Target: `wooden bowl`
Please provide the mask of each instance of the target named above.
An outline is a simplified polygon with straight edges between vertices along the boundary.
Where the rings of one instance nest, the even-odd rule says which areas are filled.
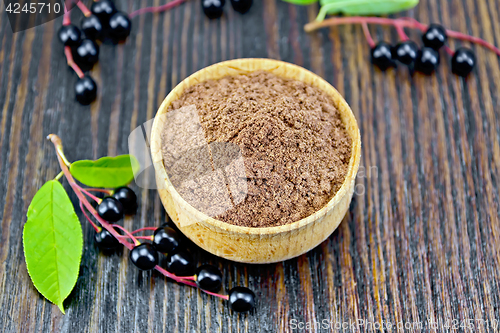
[[[304,253],[315,247],[327,238],[338,226],[345,215],[351,201],[360,160],[360,135],[356,120],[349,106],[337,90],[319,76],[299,66],[271,59],[238,59],[214,64],[195,73],[178,84],[168,95],[159,108],[153,124],[151,136],[151,150],[158,190],[164,207],[173,221],[184,234],[200,247],[216,255],[230,260],[248,263],[272,263],[295,257]],[[229,75],[237,75],[253,72],[258,70],[264,70],[281,77],[298,80],[323,90],[331,97],[339,111],[348,133],[352,139],[352,153],[345,181],[338,192],[322,209],[311,215],[293,223],[276,227],[257,228],[237,226],[212,218],[191,206],[180,196],[169,180],[163,162],[161,132],[165,124],[164,115],[173,101],[179,98],[186,88],[210,79],[216,80]]]

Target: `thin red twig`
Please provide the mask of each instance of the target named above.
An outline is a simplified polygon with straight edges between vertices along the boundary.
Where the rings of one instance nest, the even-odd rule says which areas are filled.
[[[141,8],[129,14],[129,17],[132,18],[138,15],[140,15],[146,13],[156,13],[166,11],[185,2],[187,0],[174,0],[164,5],[155,7],[149,7]]]
[[[85,189],[84,189],[79,186],[80,190],[85,194],[95,201],[95,202],[99,203],[103,200],[102,199],[95,196]]]
[[[156,227],[143,227],[145,228],[141,228],[133,231],[130,233],[133,234],[138,233],[144,231],[150,231],[154,230],[153,231],[157,229]]]
[[[70,13],[65,3],[64,8],[63,24],[62,22],[63,26],[65,26],[71,24]],[[72,1],[68,1],[68,6],[70,6]]]
[[[367,24],[366,23],[362,23],[362,27],[363,29],[364,35],[370,48],[374,48],[375,47],[375,43],[372,37]]]
[[[110,190],[94,188],[81,188],[84,190],[91,192],[99,192],[104,193],[110,195],[111,195],[111,191]]]
[[[69,46],[65,46],[64,50],[67,61],[68,66],[70,66],[75,72],[79,78],[80,78],[84,77],[84,73],[74,61],[71,50],[71,47]]]
[[[77,5],[82,12],[84,16],[88,17],[93,14],[91,12],[82,1],[77,1]]]
[[[128,238],[132,239],[132,240],[136,246],[139,245],[140,245],[140,243],[137,239],[137,238],[132,235],[128,230],[121,226],[117,224],[113,224],[112,226],[113,228],[117,228],[121,230],[126,234]],[[122,238],[121,236],[120,238]]]
[[[152,236],[136,236],[133,238],[138,239],[152,240]],[[127,235],[123,235],[119,237],[123,238],[129,238],[129,236]]]

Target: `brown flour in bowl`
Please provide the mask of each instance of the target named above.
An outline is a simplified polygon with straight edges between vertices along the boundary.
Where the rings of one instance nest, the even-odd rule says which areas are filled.
[[[320,90],[299,81],[281,78],[269,73],[260,71],[247,75],[241,75],[206,81],[186,89],[179,99],[170,104],[169,112],[190,106],[198,116],[198,132],[195,125],[181,131],[188,133],[174,144],[164,144],[172,131],[179,127],[171,126],[162,132],[164,164],[171,181],[182,197],[196,208],[220,220],[239,226],[260,227],[278,226],[297,221],[321,209],[337,192],[345,179],[351,154],[351,140],[330,97]],[[217,143],[230,143],[239,148],[237,152],[226,153],[242,157],[243,175],[226,167],[225,173],[221,171],[221,166],[228,165],[231,160],[213,159],[219,152]],[[189,158],[180,152],[187,141],[197,142],[189,152]],[[245,191],[235,192],[235,179],[244,185]],[[213,184],[222,184],[227,193],[219,188]],[[191,133],[201,133],[202,140]],[[202,187],[209,192],[199,192]],[[211,177],[202,177],[208,173]]]

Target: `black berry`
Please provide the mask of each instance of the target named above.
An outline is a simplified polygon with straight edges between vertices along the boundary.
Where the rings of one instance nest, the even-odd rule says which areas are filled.
[[[166,261],[167,271],[174,274],[178,276],[188,276],[193,274],[194,268],[193,260],[192,256],[188,253],[184,251],[179,251],[168,255]]]
[[[238,12],[243,14],[247,12],[251,7],[253,3],[253,1],[251,0],[230,0],[232,6],[234,10]]]
[[[79,44],[81,40],[81,32],[79,28],[74,25],[70,24],[68,25],[64,25],[59,29],[58,33],[58,37],[61,42],[62,43],[66,46],[75,46]]]
[[[97,211],[100,217],[109,222],[115,222],[119,220],[123,217],[123,206],[118,200],[113,197],[105,197],[102,201],[97,208]]]
[[[85,17],[83,18],[81,22],[81,28],[87,38],[94,40],[99,39],[102,37],[103,33],[103,25],[98,17],[94,15],[89,15],[91,16]]]
[[[125,214],[132,214],[136,212],[137,208],[137,197],[134,191],[131,189],[127,187],[121,187],[117,189],[116,189],[113,195],[113,197],[117,199],[122,204],[124,211]]]
[[[120,41],[124,40],[130,35],[131,29],[132,24],[128,16],[121,12],[117,12],[110,18],[109,22],[109,26],[110,30],[109,31],[110,37],[116,41]]]
[[[250,289],[243,287],[233,287],[229,292],[229,303],[231,307],[234,311],[241,312],[245,312],[251,310],[255,305],[255,295]]]
[[[446,43],[447,38],[446,29],[442,26],[438,24],[430,24],[426,32],[422,36],[422,40],[425,46],[438,50]]]
[[[173,228],[169,227],[162,227],[155,230],[153,242],[155,247],[159,252],[166,253],[170,253],[174,251],[178,248],[179,244],[179,237],[177,233]]]
[[[129,255],[130,259],[135,266],[142,270],[150,270],[154,268],[158,263],[158,253],[152,245],[148,243],[144,243],[134,247],[131,251]]]
[[[423,47],[418,53],[417,58],[415,64],[415,69],[418,71],[428,75],[434,72],[437,68],[440,62],[440,57],[439,53],[435,49],[428,47]]]
[[[394,50],[393,50],[395,58],[405,65],[409,65],[413,63],[416,60],[418,51],[419,49],[416,43],[412,41],[403,41],[395,46]]]
[[[223,13],[223,8],[225,4],[225,0],[201,0],[202,7],[204,12],[207,17],[211,19],[215,19],[221,17]]]
[[[392,55],[391,49],[392,49],[391,45],[385,42],[379,42],[376,46],[372,48],[371,53],[371,62],[382,70],[385,70],[391,67],[395,67],[396,63]]]
[[[465,77],[470,74],[475,66],[476,62],[476,58],[472,50],[463,47],[456,50],[452,58],[451,65],[453,73],[460,76]]]
[[[120,244],[116,238],[108,231],[106,229],[102,229],[101,231],[95,234],[94,239],[99,248],[103,250],[111,250],[117,248]]]
[[[221,286],[222,282],[222,274],[219,269],[212,265],[203,265],[198,267],[195,274],[196,276],[196,282],[199,288],[210,291],[214,292],[219,290]]]
[[[78,79],[75,85],[75,89],[76,99],[80,104],[84,105],[88,105],[95,100],[97,93],[97,85],[93,79],[90,76],[86,75],[83,77]]]
[[[99,56],[99,47],[96,42],[90,39],[84,39],[81,43],[75,50],[75,60],[77,63],[89,66],[97,63]]]
[[[91,8],[91,12],[104,22],[105,22],[117,11],[113,1],[109,0],[101,0],[97,1],[93,1]]]

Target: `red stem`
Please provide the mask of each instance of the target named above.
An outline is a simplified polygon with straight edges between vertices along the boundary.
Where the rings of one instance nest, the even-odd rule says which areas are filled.
[[[70,13],[65,3],[64,8],[63,24],[62,22],[63,26],[67,26],[67,25],[71,24]],[[70,6],[72,1],[73,0],[68,0],[68,6]]]
[[[139,9],[129,14],[129,17],[132,18],[138,15],[140,15],[146,13],[156,13],[166,11],[185,2],[187,0],[174,0],[164,5],[155,7],[147,7]]]
[[[153,231],[157,229],[156,227],[146,227],[142,228],[132,231],[131,234],[139,233],[140,232],[145,231],[149,231],[153,230]]]
[[[124,228],[118,225],[112,225],[100,217],[84,195],[75,181],[70,172],[66,163],[67,161],[64,156],[62,143],[59,137],[54,134],[50,134],[47,138],[53,143],[56,150],[56,155],[61,168],[68,182],[80,201],[101,225],[108,231],[122,244],[130,250],[133,250],[134,245],[126,241],[113,227],[117,227],[124,231],[129,236],[138,243],[134,236]],[[186,280],[186,278],[180,277],[170,273],[158,265],[156,265],[155,269],[165,276],[179,282],[190,286],[197,287],[196,283]],[[227,300],[229,299],[229,295],[222,295],[202,290],[207,294]]]
[[[89,217],[85,211],[85,210],[83,206],[82,201],[79,201],[79,204],[82,211],[84,215],[88,222],[92,225],[94,229],[97,233],[101,231],[101,230]]]
[[[395,25],[395,27],[397,31],[399,37],[401,41],[405,41],[409,40],[409,38],[402,27],[399,25]]]
[[[88,17],[93,14],[91,12],[82,1],[77,1],[77,5],[84,15],[84,16]]]
[[[367,24],[366,23],[362,23],[362,26],[365,37],[368,44],[370,48],[374,48],[375,47],[375,43],[372,37]]]
[[[152,236],[136,236],[133,238],[138,239],[152,240]],[[127,235],[124,235],[120,236],[120,237],[128,239],[130,237]]]
[[[418,29],[424,31],[429,27],[413,19],[394,19],[379,17],[363,17],[355,16],[353,17],[332,17],[319,22],[315,21],[309,23],[304,26],[305,32],[311,32],[320,28],[346,24],[373,24],[391,26],[403,28],[407,28]],[[492,44],[480,38],[463,34],[463,33],[447,29],[446,31],[449,38],[453,38],[477,44],[482,46],[492,51],[500,57],[500,49],[496,47]]]
[[[83,190],[91,192],[99,192],[104,193],[110,195],[111,195],[112,192],[110,190],[94,188],[80,188]]]
[[[78,76],[80,78],[84,77],[84,73],[83,72],[75,62],[74,62],[70,46],[65,46],[64,51],[66,56],[67,62],[67,63],[75,72]]]
[[[121,226],[117,224],[113,224],[112,227],[117,228],[118,228],[124,232],[125,232],[126,235],[134,242],[135,246],[142,244],[128,231],[128,230]]]

